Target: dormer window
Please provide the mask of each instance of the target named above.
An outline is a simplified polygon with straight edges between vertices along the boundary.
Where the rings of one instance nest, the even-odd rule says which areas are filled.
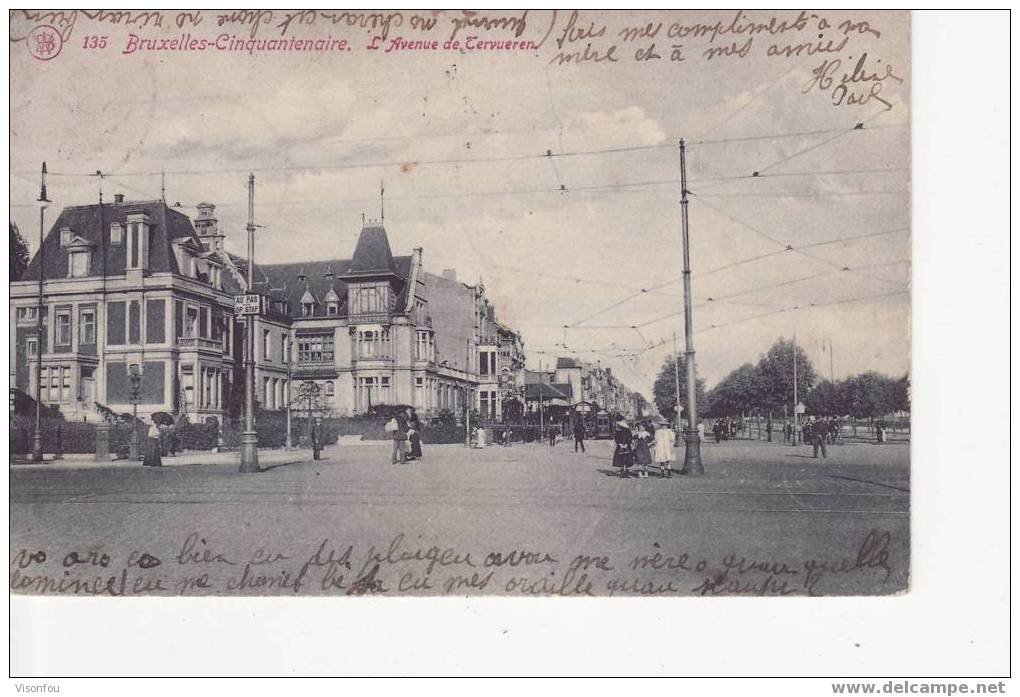
[[[303,316],[310,316],[314,314],[314,303],[310,302],[302,302],[302,312]]]
[[[91,254],[88,248],[74,250],[68,256],[68,277],[76,278],[88,276],[90,271]]]
[[[126,268],[131,269],[147,269],[149,265],[149,219],[146,213],[129,213],[127,221],[127,261]]]
[[[60,231],[60,243],[62,247],[66,246],[70,244],[73,238],[71,229],[68,227],[63,227]]]
[[[334,316],[338,314],[339,309],[339,305],[336,301],[332,301],[327,303],[327,314]]]
[[[117,221],[110,226],[110,235],[111,245],[118,246],[123,243],[123,237],[124,233],[122,225]]]

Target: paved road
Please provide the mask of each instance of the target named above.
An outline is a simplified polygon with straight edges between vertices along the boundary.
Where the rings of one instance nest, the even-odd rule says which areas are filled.
[[[908,583],[909,515],[908,446],[857,444],[831,447],[828,460],[812,460],[810,448],[738,441],[703,445],[706,476],[638,479],[616,477],[609,442],[590,442],[588,454],[576,455],[569,444],[498,447],[470,451],[458,446],[430,446],[423,461],[393,467],[387,448],[360,445],[327,450],[323,462],[308,461],[308,452],[275,453],[263,473],[241,476],[231,462],[158,468],[126,467],[11,467],[12,585],[22,592],[55,591],[55,580],[117,576],[114,593],[160,578],[167,593],[296,593],[341,593],[660,594],[839,594],[900,592]],[[131,552],[150,554],[162,563],[145,570],[127,563]],[[70,551],[87,560],[110,556],[107,566],[63,562]],[[21,550],[47,552],[45,563],[28,563]],[[57,592],[84,593],[97,587],[80,584]]]

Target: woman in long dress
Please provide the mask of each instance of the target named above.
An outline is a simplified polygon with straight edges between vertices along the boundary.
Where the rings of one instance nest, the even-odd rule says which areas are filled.
[[[618,421],[614,437],[615,443],[615,448],[613,458],[613,466],[621,469],[621,478],[628,478],[629,470],[633,463],[633,437],[629,425],[626,421]]]
[[[671,462],[673,459],[673,452],[674,432],[664,423],[660,423],[655,432],[655,460],[659,467],[662,475],[667,478],[671,476]]]
[[[162,466],[160,442],[160,433],[159,428],[153,420],[148,429],[144,454],[143,466],[156,467]]]
[[[634,439],[634,451],[635,463],[639,466],[638,478],[648,478],[648,467],[652,461],[651,450],[650,446],[652,437],[646,428],[644,424],[640,424]]]
[[[413,409],[408,409],[407,412],[408,417],[410,458],[415,459],[419,459],[423,456],[422,451],[420,434],[421,432],[421,425],[416,413]]]

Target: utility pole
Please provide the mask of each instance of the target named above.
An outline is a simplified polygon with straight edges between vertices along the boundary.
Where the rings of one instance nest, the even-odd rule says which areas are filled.
[[[471,426],[470,421],[471,401],[471,390],[469,382],[465,387],[465,447],[470,448],[471,442]],[[470,380],[470,374],[471,342],[469,338],[465,344],[467,349],[465,370]]]
[[[797,350],[796,331],[794,331],[793,338],[793,405],[794,425],[793,444],[797,446],[799,439],[799,415],[798,408],[797,369],[798,365],[797,354]]]
[[[37,328],[36,353],[36,393],[35,420],[33,436],[32,461],[37,462],[43,462],[41,423],[42,358],[43,331],[44,285],[44,215],[47,205],[50,201],[47,196],[46,183],[47,166],[43,161],[41,171],[41,187],[38,201],[40,205],[40,226],[38,260],[39,258],[38,271],[39,275],[38,287]]]
[[[293,447],[292,438],[292,383],[293,343],[288,335],[286,341],[287,380],[286,395],[287,404],[286,407],[286,447],[289,448]]]
[[[255,315],[249,313],[246,318],[245,377],[245,404],[244,427],[240,440],[240,460],[239,471],[243,473],[253,473],[259,471],[257,440],[254,417],[255,405]],[[248,235],[248,294],[255,290],[254,237],[255,232],[254,215],[254,174],[250,173],[248,181],[249,194],[247,231]]]
[[[831,337],[828,340],[829,347],[830,369],[830,383],[834,384],[834,372],[833,343]]]
[[[682,413],[680,393],[679,364],[679,354],[677,348],[677,343],[676,334],[674,331],[673,338],[673,344],[674,364],[676,397],[677,419],[678,435],[682,428]]]
[[[539,394],[540,398],[539,401],[540,431],[538,441],[539,444],[544,443],[545,436],[544,427],[543,397],[544,389],[544,380],[543,363],[540,359],[539,364],[539,375],[540,381]]]
[[[681,173],[681,217],[683,248],[683,275],[686,363],[688,427],[684,431],[685,450],[684,473],[701,476],[704,472],[700,449],[700,440],[697,429],[698,421],[696,391],[695,354],[693,336],[692,303],[687,185],[686,180],[686,157],[684,139],[679,142]]]

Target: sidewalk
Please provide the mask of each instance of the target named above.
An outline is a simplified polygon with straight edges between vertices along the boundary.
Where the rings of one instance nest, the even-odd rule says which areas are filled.
[[[130,469],[143,467],[141,461],[126,459],[97,461],[93,454],[66,454],[60,459],[47,459],[42,463],[38,463],[11,459],[10,466],[19,470],[106,469],[104,468]],[[175,467],[197,465],[239,465],[239,452],[235,450],[215,453],[206,451],[183,452],[173,456],[163,456],[162,461],[163,467]],[[306,448],[259,449],[259,466],[296,463],[312,459],[311,450]],[[329,459],[329,453],[338,447],[334,445],[323,448],[322,455],[324,459]]]

